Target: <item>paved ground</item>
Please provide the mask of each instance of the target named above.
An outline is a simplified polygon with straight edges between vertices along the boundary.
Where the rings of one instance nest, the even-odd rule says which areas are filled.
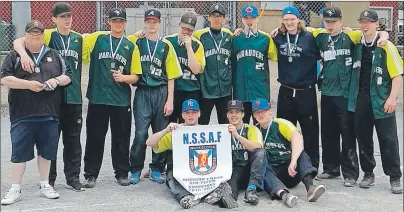
[[[38,188],[39,178],[35,160],[28,162],[22,188],[23,199],[15,204],[1,207],[1,211],[100,211],[174,211],[182,209],[170,195],[165,185],[158,185],[146,179],[142,180],[139,185],[133,185],[126,187],[119,186],[115,181],[113,176],[110,152],[110,133],[108,133],[104,157],[104,161],[96,188],[77,193],[66,188],[64,183],[63,164],[60,156],[58,162],[58,178],[55,186],[61,197],[57,200],[50,200],[39,197]],[[239,202],[240,207],[234,211],[258,211],[279,210],[302,211],[381,211],[385,212],[390,211],[398,212],[403,210],[403,196],[390,194],[389,189],[388,177],[384,175],[381,166],[379,150],[376,139],[375,152],[377,160],[376,176],[376,185],[368,190],[357,188],[346,188],[342,186],[342,179],[333,180],[315,181],[325,185],[327,189],[326,193],[315,203],[308,203],[303,184],[291,191],[299,196],[298,206],[293,209],[288,209],[281,203],[277,201],[271,201],[265,193],[260,194],[261,203],[257,206],[246,205],[242,200],[244,194],[240,194]],[[7,117],[2,116],[1,123],[1,197],[10,188],[10,150],[9,121]],[[403,112],[397,114],[400,143],[402,145],[403,131]],[[202,204],[189,211],[215,211],[219,208],[205,204]],[[82,133],[82,144],[85,145],[85,129]],[[150,150],[148,153],[146,165],[150,160]],[[62,143],[59,152],[61,157]]]

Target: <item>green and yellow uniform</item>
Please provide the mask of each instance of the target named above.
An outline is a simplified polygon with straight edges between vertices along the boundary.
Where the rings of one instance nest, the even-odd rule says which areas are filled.
[[[81,80],[82,68],[82,63],[88,63],[89,59],[89,55],[88,50],[85,46],[84,40],[80,34],[76,32],[72,31],[67,36],[59,34],[56,28],[54,29],[46,29],[44,32],[44,40],[45,44],[51,48],[59,51],[59,52],[65,60],[66,64],[72,72],[72,81],[70,85],[63,88],[63,102],[69,104],[82,104]]]
[[[291,138],[293,133],[298,131],[295,125],[288,120],[279,118],[274,118],[269,126],[269,129],[260,129],[264,140],[264,149],[266,150],[268,161],[271,165],[278,165],[286,163],[290,161],[291,157]]]
[[[249,160],[248,156],[248,152],[249,152],[241,143],[241,142],[237,140],[232,136],[231,142],[232,152],[233,167],[243,167],[247,166]],[[263,144],[263,141],[261,133],[258,128],[252,125],[247,124],[243,124],[242,128],[238,130],[238,133],[243,137],[253,142],[259,143],[262,148]]]
[[[275,61],[277,61],[277,52],[275,44],[269,34],[259,30],[255,35],[250,36],[248,39],[243,32],[241,35],[233,37],[232,60],[233,79],[234,99],[236,99],[245,102],[250,102],[256,99],[261,98],[270,99],[270,89],[269,66],[268,59]]]
[[[194,37],[198,39],[203,45],[205,53],[206,63],[205,69],[200,78],[202,94],[203,98],[212,99],[224,97],[231,95],[232,83],[231,58],[232,40],[233,35],[231,31],[225,28],[222,28],[220,33],[212,33],[209,28],[204,28],[193,33]]]
[[[113,69],[121,72],[125,75],[142,74],[142,69],[139,54],[139,50],[136,44],[135,44],[125,37],[121,38],[117,38],[110,36],[110,32],[96,32],[86,36],[85,40],[91,59],[89,73],[89,81],[87,93],[87,97],[92,104],[101,104],[115,106],[126,106],[130,105],[131,95],[131,87],[126,83],[119,83],[114,81],[111,70]],[[117,50],[114,60],[110,51],[113,51]],[[110,47],[110,41],[112,38],[112,50]],[[119,48],[117,49],[119,42],[120,44]]]
[[[171,42],[174,48],[183,73],[181,78],[176,79],[175,84],[175,91],[193,91],[200,90],[199,75],[193,74],[188,65],[188,61],[187,50],[184,44],[180,46],[179,40],[178,33],[164,37]],[[204,69],[205,65],[205,60],[204,49],[202,43],[198,40],[192,36],[192,48],[195,55],[201,66],[202,70]]]

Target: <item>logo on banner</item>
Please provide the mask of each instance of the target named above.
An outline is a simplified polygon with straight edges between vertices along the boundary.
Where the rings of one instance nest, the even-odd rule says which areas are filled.
[[[217,166],[217,152],[216,145],[203,145],[199,146],[190,146],[189,149],[189,166],[192,173],[199,175],[206,175],[211,173],[214,172]]]

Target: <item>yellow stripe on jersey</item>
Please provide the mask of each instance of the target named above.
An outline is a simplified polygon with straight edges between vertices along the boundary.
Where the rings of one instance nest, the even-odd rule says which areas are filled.
[[[273,121],[277,123],[279,126],[279,130],[283,137],[289,141],[291,141],[292,134],[295,132],[299,131],[295,125],[289,121],[285,119],[277,118],[276,117]]]
[[[157,147],[153,148],[153,151],[156,153],[161,153],[170,150],[172,150],[172,132],[169,132],[160,139],[157,144]]]
[[[205,33],[209,32],[209,28],[203,28],[205,29],[198,30],[193,33],[193,35],[196,39],[200,40],[201,36]]]
[[[142,74],[142,69],[141,65],[140,52],[138,47],[134,42],[134,50],[132,54],[132,58],[131,62],[130,73],[132,75],[138,75]]]
[[[197,42],[199,46],[195,53],[195,56],[199,62],[202,68],[202,72],[203,71],[206,64],[205,58],[203,45],[202,44],[199,40],[194,37],[192,37],[192,41],[193,41]]]
[[[162,39],[162,42],[167,44],[169,46],[167,56],[165,62],[167,77],[168,80],[175,79],[180,77],[183,75],[181,67],[178,61],[177,56],[175,52],[175,50],[171,42],[166,39]]]
[[[106,35],[110,34],[110,31],[99,31],[92,33],[88,35],[84,38],[84,42],[85,42],[88,53],[91,54],[95,46],[98,36],[102,35]]]
[[[127,39],[133,42],[133,43],[137,43],[135,42],[139,39],[134,35],[130,35],[126,37],[128,38]]]
[[[267,36],[268,36],[269,40],[268,56],[268,60],[269,59],[276,62],[277,60],[278,62],[278,58],[276,45],[271,36],[267,33],[260,30],[257,30],[261,33]]]
[[[250,141],[255,142],[261,145],[261,148],[263,145],[263,141],[262,134],[258,128],[252,125],[246,124],[245,125],[248,130],[247,139]]]
[[[320,34],[328,34],[327,30],[323,28],[316,28],[310,27],[306,27],[306,29],[307,31],[312,33],[314,37],[316,37]]]
[[[355,31],[350,31],[345,34],[349,34],[348,35],[354,44],[357,44],[361,42],[362,35],[362,31],[358,30],[353,30]]]
[[[233,36],[233,32],[232,34],[231,30],[228,29],[223,27],[222,30],[222,31],[231,35],[232,36]]]
[[[45,29],[44,34],[44,44],[48,46],[50,43],[52,33],[56,31],[56,28],[52,29]]]
[[[386,52],[387,67],[390,78],[393,78],[399,75],[402,75],[403,73],[403,60],[400,56],[398,52],[397,48],[394,44],[389,41],[388,40],[387,45],[386,45],[382,47]]]

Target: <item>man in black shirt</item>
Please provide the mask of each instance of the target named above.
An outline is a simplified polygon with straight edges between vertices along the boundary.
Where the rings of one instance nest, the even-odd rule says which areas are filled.
[[[26,29],[25,40],[26,50],[35,63],[35,68],[33,73],[26,72],[22,70],[21,59],[16,51],[11,51],[6,57],[1,69],[1,83],[10,89],[8,99],[10,112],[12,152],[11,156],[12,184],[11,188],[1,201],[1,204],[6,205],[12,204],[21,198],[21,180],[24,173],[26,162],[34,159],[34,145],[36,146],[38,155],[38,165],[40,176],[40,194],[46,198],[51,199],[59,198],[59,194],[49,184],[48,179],[51,160],[56,159],[57,145],[59,139],[58,126],[60,105],[61,105],[62,92],[59,86],[65,86],[71,82],[71,71],[68,72],[64,61],[60,54],[44,45],[44,26],[38,21],[32,21],[27,24]]]

